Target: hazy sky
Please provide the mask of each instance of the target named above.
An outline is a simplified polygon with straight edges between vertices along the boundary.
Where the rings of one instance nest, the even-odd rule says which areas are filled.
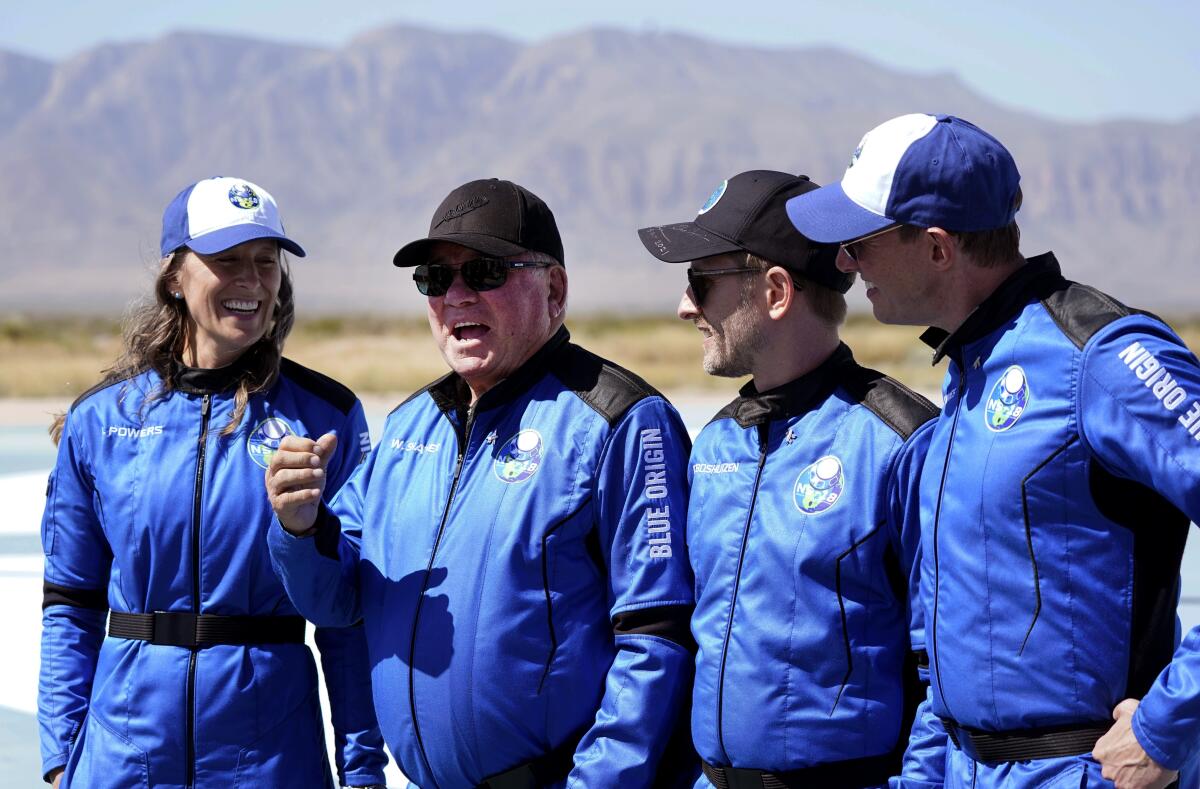
[[[772,47],[835,46],[907,71],[953,71],[985,97],[1053,117],[1088,120],[1128,117],[1174,120],[1200,115],[1200,44],[1200,3],[1190,0],[1008,0],[1001,2],[928,0],[725,2],[607,0],[602,3],[494,1],[478,0],[319,2],[312,0],[277,0],[180,2],[149,0],[0,0],[0,48],[58,60],[102,42],[150,38],[178,29],[233,32],[262,38],[339,46],[359,32],[391,23],[409,23],[449,30],[486,30],[522,40],[535,40],[598,24],[638,30],[680,31],[714,39]]]

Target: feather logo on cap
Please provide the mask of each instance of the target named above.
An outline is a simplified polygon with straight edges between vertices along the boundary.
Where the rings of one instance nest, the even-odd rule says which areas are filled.
[[[435,226],[436,227],[446,222],[456,219],[481,207],[489,202],[488,198],[481,195],[477,195],[457,204],[445,212]]]

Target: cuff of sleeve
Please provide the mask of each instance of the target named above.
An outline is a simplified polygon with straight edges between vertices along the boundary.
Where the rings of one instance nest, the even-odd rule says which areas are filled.
[[[1141,706],[1135,711],[1131,721],[1131,728],[1138,742],[1150,757],[1160,766],[1170,770],[1178,770],[1183,766],[1185,759],[1174,759],[1154,742],[1153,735],[1148,731],[1143,719]]]
[[[48,774],[57,769],[64,767],[68,759],[67,751],[44,759],[42,763],[42,773],[43,781],[48,784],[52,782]]]

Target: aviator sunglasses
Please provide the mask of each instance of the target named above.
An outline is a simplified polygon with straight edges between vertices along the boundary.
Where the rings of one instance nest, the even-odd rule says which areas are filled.
[[[478,293],[499,288],[505,284],[510,269],[534,268],[548,267],[557,264],[531,261],[506,260],[498,258],[481,257],[465,261],[461,266],[456,268],[445,264],[429,263],[418,265],[413,272],[413,279],[421,295],[436,297],[445,295],[452,284],[456,272],[461,273],[465,285]]]
[[[703,271],[689,267],[686,272],[688,284],[694,297],[694,305],[701,308],[712,285],[711,279],[727,275],[755,272],[760,272],[759,268],[743,266]]]
[[[856,264],[860,262],[861,249],[858,245],[896,230],[902,226],[901,224],[895,224],[882,230],[870,234],[840,245],[841,250]]]

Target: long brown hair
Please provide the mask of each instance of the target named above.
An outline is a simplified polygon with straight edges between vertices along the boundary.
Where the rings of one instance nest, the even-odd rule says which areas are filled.
[[[112,366],[102,371],[100,386],[125,380],[148,370],[156,372],[161,380],[160,386],[144,396],[142,411],[156,400],[164,398],[177,387],[177,360],[182,358],[190,319],[185,301],[172,297],[171,283],[189,250],[184,246],[163,259],[153,290],[153,298],[133,307],[123,320],[123,350]],[[238,360],[240,374],[235,395],[235,409],[220,435],[225,436],[233,433],[243,417],[250,395],[270,388],[278,376],[284,343],[294,324],[294,293],[285,252],[279,249],[281,277],[271,325],[264,336],[246,350]],[[56,415],[49,429],[50,437],[58,445],[67,414],[63,413]]]

